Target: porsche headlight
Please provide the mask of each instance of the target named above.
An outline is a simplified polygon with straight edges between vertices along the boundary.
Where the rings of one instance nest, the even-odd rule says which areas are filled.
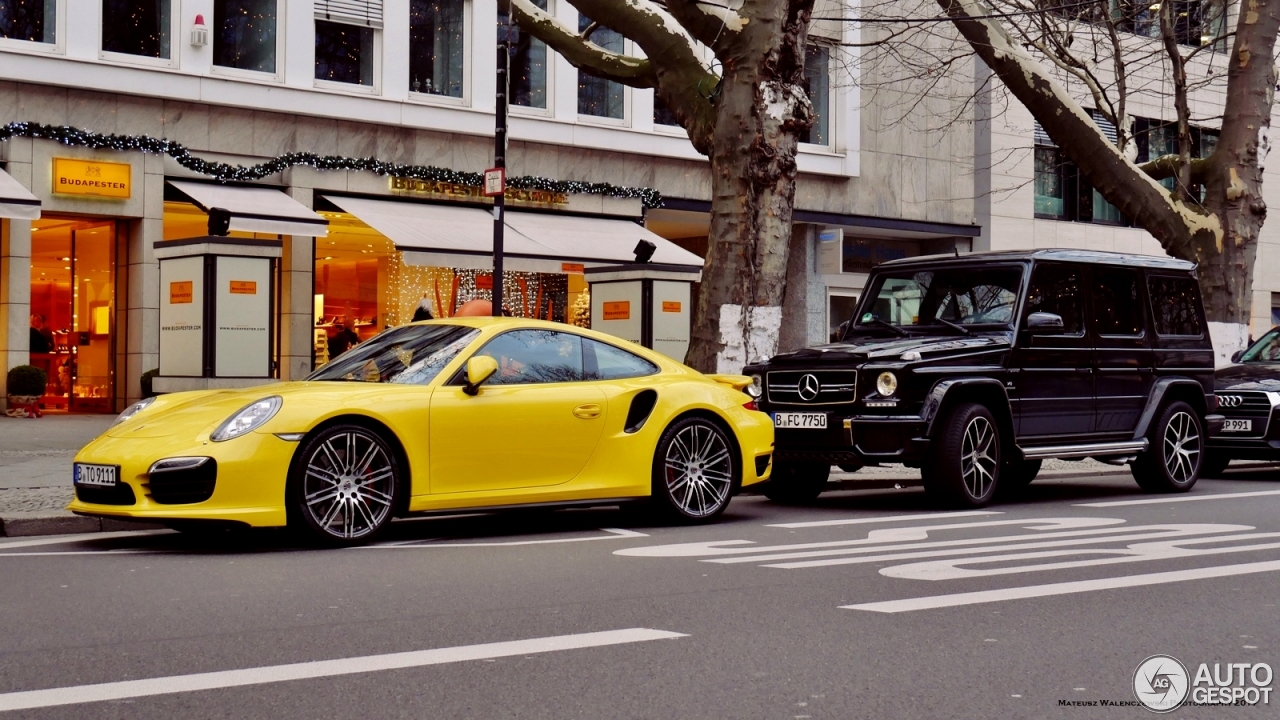
[[[272,418],[280,408],[282,404],[282,398],[278,396],[271,396],[252,403],[238,411],[220,425],[211,436],[211,440],[218,442],[229,440],[243,435],[256,429]]]
[[[154,402],[156,398],[147,398],[133,404],[124,410],[115,420],[112,424],[113,427],[127,420],[143,410]]]
[[[892,396],[896,391],[898,383],[895,375],[891,372],[882,372],[878,377],[876,383],[877,392],[882,396],[887,397]]]
[[[763,393],[763,380],[761,375],[757,374],[753,374],[751,377],[752,383],[745,388],[745,392],[750,396],[757,399],[761,397]]]

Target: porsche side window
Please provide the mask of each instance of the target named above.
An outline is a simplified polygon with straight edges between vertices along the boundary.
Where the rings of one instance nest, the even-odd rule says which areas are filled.
[[[1063,319],[1065,335],[1079,335],[1082,331],[1082,319],[1083,315],[1080,273],[1077,268],[1067,265],[1039,264],[1034,270],[1029,288],[1024,316],[1037,312],[1057,314]]]
[[[492,357],[498,362],[499,370],[488,382],[492,385],[548,383],[579,381],[583,380],[583,358],[581,338],[573,334],[542,330],[519,330],[502,334],[490,341],[477,355]]]
[[[312,381],[350,381],[405,384],[428,384],[460,352],[480,334],[476,329],[451,325],[411,325],[390,329],[349,350],[314,372],[306,379]]]
[[[585,375],[587,380],[610,380],[645,376],[657,373],[660,369],[651,362],[629,352],[605,343],[583,337]]]

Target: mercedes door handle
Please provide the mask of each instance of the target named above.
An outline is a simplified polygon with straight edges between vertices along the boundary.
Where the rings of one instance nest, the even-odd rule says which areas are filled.
[[[602,411],[601,405],[592,403],[577,406],[573,411],[573,414],[580,419],[593,419],[599,417]]]

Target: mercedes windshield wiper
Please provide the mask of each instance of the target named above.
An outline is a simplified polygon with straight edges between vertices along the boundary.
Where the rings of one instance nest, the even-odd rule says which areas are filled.
[[[877,317],[872,316],[868,322],[885,327],[903,337],[909,337],[909,333],[905,330],[895,325]]]
[[[959,324],[941,317],[936,317],[932,319],[939,323],[941,323],[953,329],[957,330],[967,336],[972,335],[972,332],[967,328]]]

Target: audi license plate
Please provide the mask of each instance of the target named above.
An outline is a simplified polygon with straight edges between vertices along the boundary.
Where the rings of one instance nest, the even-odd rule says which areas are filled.
[[[773,413],[775,428],[782,429],[827,429],[827,415],[823,413]]]
[[[1242,432],[1247,433],[1252,431],[1252,421],[1247,419],[1225,419],[1222,430],[1224,433],[1233,432]]]
[[[117,483],[117,466],[74,463],[74,483],[78,485],[84,485],[106,487],[114,487]]]

